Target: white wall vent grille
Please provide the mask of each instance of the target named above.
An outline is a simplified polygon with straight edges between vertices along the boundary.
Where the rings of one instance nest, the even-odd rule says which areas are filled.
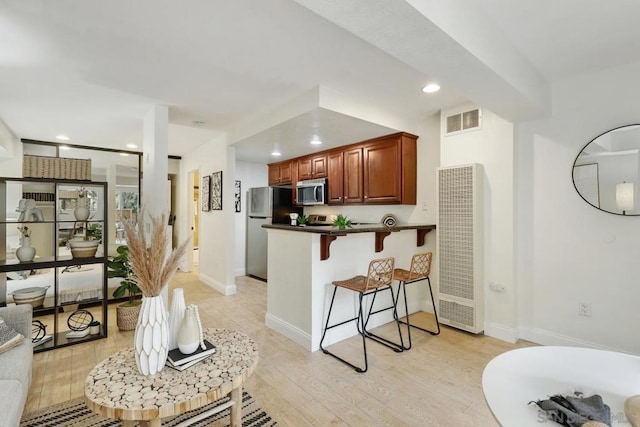
[[[438,168],[438,240],[440,316],[443,323],[476,333],[482,332],[484,312],[483,287],[482,228],[482,170],[479,164]]]
[[[480,108],[452,115],[446,117],[446,134],[464,131],[479,129],[481,125],[481,113]]]
[[[472,306],[465,305],[454,301],[449,301],[441,297],[439,300],[439,316],[449,319],[449,324],[460,325],[465,329],[471,329],[475,327],[474,310]]]

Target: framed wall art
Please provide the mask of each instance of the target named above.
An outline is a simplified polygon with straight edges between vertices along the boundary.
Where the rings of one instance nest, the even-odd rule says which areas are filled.
[[[201,209],[203,212],[207,212],[211,210],[210,193],[211,181],[211,177],[208,175],[202,177],[202,187],[200,190]]]
[[[214,172],[211,176],[211,187],[210,198],[211,202],[210,204],[211,210],[222,210],[222,171]]]
[[[235,202],[235,212],[237,213],[241,212],[241,181],[236,179],[235,184],[235,190],[234,194]]]

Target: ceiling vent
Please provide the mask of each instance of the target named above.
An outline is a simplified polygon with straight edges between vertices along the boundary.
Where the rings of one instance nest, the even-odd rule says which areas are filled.
[[[481,126],[481,111],[480,108],[452,115],[446,117],[446,135],[454,133],[479,129]]]

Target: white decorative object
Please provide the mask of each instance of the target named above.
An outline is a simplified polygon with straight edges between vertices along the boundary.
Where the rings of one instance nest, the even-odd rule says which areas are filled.
[[[20,262],[25,262],[31,261],[35,258],[36,249],[31,246],[31,242],[30,237],[20,237],[21,245],[16,251],[16,256]]]
[[[38,222],[44,221],[44,217],[41,209],[36,207],[36,203],[34,199],[21,199],[17,208],[16,207],[16,211],[21,213],[18,218],[18,222],[27,222],[31,221]]]
[[[169,331],[167,318],[162,297],[159,295],[152,297],[143,297],[142,304],[135,331],[134,343],[135,353],[135,358],[138,369],[143,375],[152,375],[160,372],[164,368],[168,353],[169,335]]]
[[[177,338],[185,313],[186,305],[185,307],[184,293],[183,288],[177,288],[173,290],[173,295],[169,318],[169,351],[178,348],[178,343]]]
[[[191,354],[196,351],[198,346],[201,345],[204,350],[206,348],[203,342],[202,329],[199,316],[196,305],[191,304],[186,309],[177,339],[180,352],[184,354]]]
[[[85,221],[89,218],[90,212],[90,211],[86,204],[86,199],[84,198],[78,198],[77,201],[77,205],[75,209],[74,210],[74,215],[76,220],[79,221]]]

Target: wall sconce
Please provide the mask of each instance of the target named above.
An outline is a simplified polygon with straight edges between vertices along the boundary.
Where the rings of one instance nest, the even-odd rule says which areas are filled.
[[[626,211],[630,211],[634,209],[635,201],[635,194],[634,183],[628,183],[624,182],[616,185],[616,204],[618,209],[621,210],[623,215],[626,215]]]

